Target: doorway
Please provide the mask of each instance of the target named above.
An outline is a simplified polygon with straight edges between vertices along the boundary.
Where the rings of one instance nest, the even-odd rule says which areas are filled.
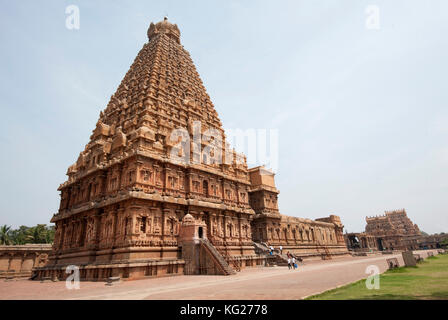
[[[377,238],[377,242],[378,248],[379,251],[383,251],[384,250],[382,238]]]

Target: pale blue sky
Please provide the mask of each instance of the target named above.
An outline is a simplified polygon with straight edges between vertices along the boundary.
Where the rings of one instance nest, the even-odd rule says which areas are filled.
[[[365,216],[381,214],[386,210],[405,208],[412,220],[428,233],[448,231],[448,91],[446,77],[448,73],[448,1],[375,0],[229,1],[24,1],[0,0],[0,108],[0,146],[2,153],[0,160],[0,223],[14,226],[47,223],[60,204],[57,188],[66,178],[65,173],[87,142],[100,112],[105,106],[147,38],[146,31],[151,21],[159,21],[166,15],[181,28],[181,43],[189,51],[225,127],[280,129],[279,167],[276,177],[281,212],[288,215],[316,218],[334,214],[340,215],[349,232],[365,230]],[[80,7],[80,30],[68,30],[65,26],[65,7],[74,3]],[[366,5],[377,5],[380,10],[380,30],[365,29]]]

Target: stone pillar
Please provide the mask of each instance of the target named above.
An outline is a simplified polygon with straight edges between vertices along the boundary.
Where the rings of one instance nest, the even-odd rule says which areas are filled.
[[[64,223],[64,221],[60,220],[62,221],[59,221],[55,224],[59,225],[59,228],[61,228],[60,235],[59,244],[58,242],[57,248],[58,250],[62,250],[64,246],[65,236],[66,227]]]
[[[242,231],[243,231],[242,229],[241,218],[241,214],[238,214],[237,217],[238,221],[239,237],[240,245],[243,240]]]
[[[101,235],[101,214],[97,213],[99,214],[94,215],[94,228],[95,232],[94,233],[93,240],[95,244],[96,247],[99,243]]]
[[[112,214],[113,216],[112,234],[111,237],[111,246],[112,248],[115,244],[117,232],[118,220],[118,208],[115,208],[115,209]]]
[[[123,206],[120,206],[116,211],[116,225],[114,233],[114,245],[118,242],[116,241],[126,240],[124,239],[124,235],[126,232],[124,230],[126,222],[124,216],[124,210]],[[120,222],[120,221],[124,222],[122,225]]]

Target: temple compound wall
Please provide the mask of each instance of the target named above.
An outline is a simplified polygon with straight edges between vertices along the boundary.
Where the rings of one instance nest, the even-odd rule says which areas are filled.
[[[343,226],[339,217],[335,215],[314,220],[288,216],[280,214],[278,208],[278,197],[279,191],[275,188],[274,173],[262,167],[249,169],[251,180],[250,199],[251,205],[255,212],[252,223],[252,240],[271,246],[278,247],[282,246],[284,252],[290,252],[305,257],[320,257],[324,254],[337,255],[344,255],[348,253],[343,236]]]
[[[36,267],[42,267],[47,263],[48,257],[52,250],[51,244],[28,244],[26,245],[4,245],[0,246],[0,278],[4,278],[15,277],[13,278],[22,277],[29,278],[32,273],[32,269]]]
[[[125,279],[203,272],[209,274],[214,268],[230,274],[226,264],[235,269],[262,265],[266,257],[255,252],[253,241],[267,242],[304,255],[320,255],[320,251],[330,250],[330,254],[342,254],[345,248],[342,233],[342,225],[338,217],[332,216],[314,221],[284,216],[278,212],[277,197],[273,174],[260,167],[248,170],[245,156],[230,148],[217,113],[205,89],[189,54],[180,43],[180,33],[178,26],[165,20],[156,24],[151,23],[148,33],[148,42],[144,44],[106,108],[100,115],[89,141],[75,163],[66,170],[68,178],[59,188],[61,199],[59,211],[50,219],[55,225],[55,238],[52,252],[46,267],[36,268],[37,277],[64,278],[66,266],[75,265],[79,267],[81,279],[95,280],[115,276]],[[194,236],[183,244],[179,239],[184,227],[193,224],[202,232],[202,237]],[[184,259],[194,259],[184,250],[205,254],[204,258],[192,264]],[[195,270],[187,269],[194,265]]]
[[[354,251],[361,252],[374,252],[379,250],[379,248],[376,237],[372,235],[367,234],[365,232],[361,233],[348,233],[344,234],[344,238],[346,242],[347,247]]]
[[[447,245],[445,244],[448,240],[448,234],[444,233],[440,234],[435,234],[431,235],[423,236],[417,239],[417,242],[420,249],[433,249],[445,247],[446,249]]]

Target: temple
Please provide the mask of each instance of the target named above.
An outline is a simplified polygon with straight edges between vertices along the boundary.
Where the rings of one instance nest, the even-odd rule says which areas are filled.
[[[188,53],[181,44],[179,28],[166,19],[156,24],[151,23],[147,33],[148,38],[105,109],[101,113],[87,145],[67,172],[68,179],[59,188],[61,198],[59,211],[50,219],[56,226],[54,245],[46,266],[35,269],[35,278],[66,278],[65,269],[69,264],[79,266],[81,279],[98,280],[113,276],[125,279],[181,274],[231,274],[243,268],[267,264],[266,245],[283,246],[284,250],[309,258],[324,258],[348,253],[343,237],[343,226],[338,216],[313,220],[290,217],[280,214],[278,208],[278,191],[275,186],[274,174],[263,167],[248,169],[245,156],[230,149],[217,113]]]
[[[364,233],[351,233],[345,235],[348,248],[360,251],[375,251],[402,250],[402,251],[419,249],[422,236],[418,226],[411,221],[407,215],[405,209],[398,209],[400,210],[386,211],[384,215],[370,217],[366,217],[367,224]]]

